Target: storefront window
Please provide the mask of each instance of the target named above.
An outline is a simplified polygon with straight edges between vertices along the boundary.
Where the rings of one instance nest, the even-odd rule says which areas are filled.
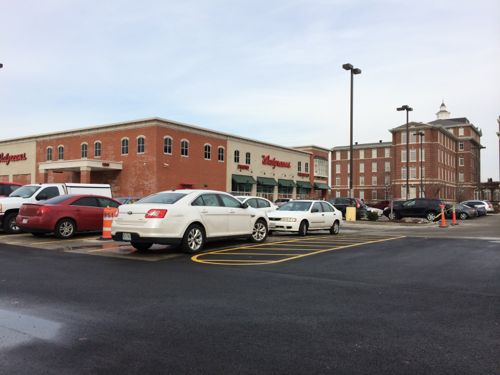
[[[102,146],[101,142],[99,141],[98,141],[94,143],[94,157],[99,157],[101,156]]]
[[[129,151],[129,140],[126,138],[125,138],[121,140],[121,154],[123,155],[127,155]]]
[[[218,150],[218,161],[223,162],[225,157],[224,153],[224,149],[223,147],[219,147]]]
[[[238,183],[233,180],[232,183],[231,193],[235,195],[251,195],[252,185],[253,184],[243,183]]]
[[[305,199],[309,197],[310,195],[310,190],[312,189],[307,188],[297,187],[296,190],[297,199]]]
[[[257,187],[257,196],[259,196],[267,199],[271,201],[273,201],[274,197],[274,186],[258,184]]]

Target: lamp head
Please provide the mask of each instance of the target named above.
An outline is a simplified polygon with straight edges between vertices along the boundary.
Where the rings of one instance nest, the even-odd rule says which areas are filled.
[[[353,65],[349,63],[344,64],[342,65],[343,69],[347,70],[351,70],[353,69]]]
[[[353,74],[361,74],[361,69],[358,68],[354,68],[352,71]]]
[[[407,105],[403,105],[403,106],[397,108],[397,111],[412,111],[413,109]]]

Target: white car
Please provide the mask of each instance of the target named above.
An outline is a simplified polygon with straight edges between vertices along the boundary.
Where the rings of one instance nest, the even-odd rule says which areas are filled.
[[[231,195],[220,191],[200,190],[172,190],[157,193],[144,198],[133,204],[121,205],[116,216],[113,221],[111,231],[113,240],[130,242],[134,247],[140,251],[148,250],[154,243],[180,245],[185,252],[192,253],[200,251],[207,240],[231,237],[246,237],[255,242],[263,242],[268,236],[268,222],[265,212],[257,210],[239,201]]]
[[[255,196],[235,196],[235,198],[236,198],[243,203],[245,203],[251,207],[261,210],[267,213],[268,212],[274,211],[279,207],[270,201],[264,198]]]
[[[366,206],[366,211],[368,212],[372,212],[377,213],[377,214],[379,217],[383,215],[383,210],[376,208],[368,206]]]
[[[331,234],[338,234],[342,220],[342,213],[329,203],[325,201],[317,200],[294,200],[283,205],[273,212],[268,213],[269,223],[269,231],[275,231],[298,232],[299,235],[304,236],[310,231],[319,230],[329,230]]]

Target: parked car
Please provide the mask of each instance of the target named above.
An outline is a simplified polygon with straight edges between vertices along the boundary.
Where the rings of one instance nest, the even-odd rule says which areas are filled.
[[[195,253],[201,251],[207,240],[234,237],[245,237],[256,243],[264,242],[268,234],[268,220],[265,212],[253,208],[246,204],[241,202],[228,193],[218,191],[185,189],[159,192],[144,198],[133,204],[119,206],[119,211],[112,224],[112,238],[117,241],[127,241],[139,251],[147,251],[154,243],[180,245],[186,253]]]
[[[368,212],[372,212],[376,213],[379,217],[383,215],[383,210],[381,209],[369,206],[366,206],[367,213]]]
[[[375,208],[379,209],[383,211],[386,207],[390,206],[390,201],[388,200],[382,200],[384,201],[380,201],[369,204],[369,206]]]
[[[342,197],[338,197],[329,200],[328,202],[334,206],[334,207],[342,212],[342,215],[345,219],[346,213],[346,207],[356,207],[356,219],[360,219],[366,216],[367,211],[366,206],[363,201],[358,198],[352,198],[348,197],[344,198]]]
[[[57,196],[39,204],[30,203],[26,203],[22,205],[16,219],[16,224],[22,231],[31,233],[36,236],[44,235],[47,233],[54,233],[56,237],[63,239],[71,238],[76,232],[101,232],[103,227],[103,210],[107,207],[118,207],[121,203],[109,197],[84,194]]]
[[[320,230],[329,230],[331,234],[338,234],[340,229],[342,218],[341,212],[328,202],[317,200],[294,200],[283,205],[275,211],[268,213],[270,229],[270,231],[275,231],[296,232],[301,236],[305,236],[309,231]]]
[[[455,214],[457,219],[464,220],[471,218],[477,217],[478,216],[478,212],[476,208],[470,207],[464,204],[459,203],[455,205]],[[445,209],[445,213],[447,218],[452,218],[453,212],[453,205],[447,205]]]
[[[13,192],[17,189],[22,186],[21,184],[12,182],[0,182],[0,197],[7,197]]]
[[[267,199],[261,197],[251,196],[235,196],[240,202],[248,204],[249,206],[263,211],[267,213],[268,212],[274,211],[279,207]]]
[[[390,207],[384,208],[384,214],[391,219],[400,219],[406,217],[423,217],[430,221],[434,221],[441,211],[440,205],[445,204],[440,199],[420,198],[416,198],[396,203],[394,202],[392,216],[391,215]]]
[[[478,200],[466,200],[468,201],[460,202],[470,207],[482,207],[484,208],[486,212],[490,212],[490,213],[494,212],[494,209],[492,203],[488,201]]]
[[[131,204],[136,202],[142,198],[140,197],[116,197],[114,199],[122,204]]]
[[[277,199],[276,199],[274,203],[275,203],[276,207],[277,205],[278,207],[283,205],[287,203],[292,199],[288,198],[279,198]]]

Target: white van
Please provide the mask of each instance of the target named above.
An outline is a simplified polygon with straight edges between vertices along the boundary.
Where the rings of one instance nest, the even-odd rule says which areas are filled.
[[[35,184],[25,185],[14,191],[7,198],[0,198],[0,225],[6,233],[19,233],[20,229],[16,224],[16,217],[22,204],[27,203],[42,203],[46,200],[60,195],[69,194],[87,194],[100,195],[112,198],[111,187],[109,184],[91,184],[69,183],[48,183],[46,184]]]

